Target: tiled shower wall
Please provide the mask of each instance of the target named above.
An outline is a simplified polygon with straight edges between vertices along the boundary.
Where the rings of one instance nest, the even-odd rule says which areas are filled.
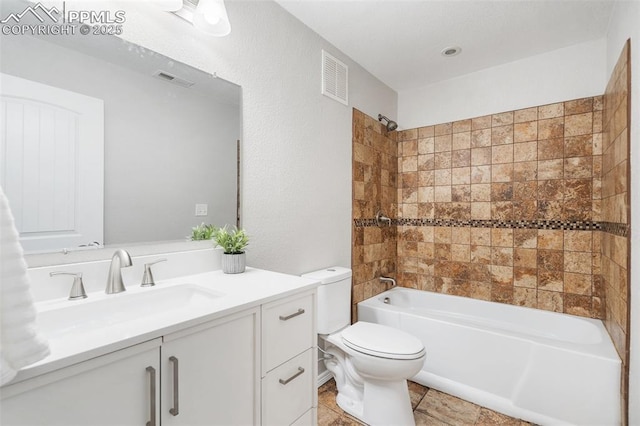
[[[397,202],[398,154],[397,132],[386,132],[386,128],[376,120],[354,109],[353,114],[353,198],[352,253],[353,287],[352,302],[354,306],[352,313],[354,322],[356,314],[355,304],[384,290],[385,286],[379,282],[378,276],[396,276],[397,240],[397,226],[361,226],[360,221],[371,225],[378,211],[391,218],[397,218]]]
[[[600,280],[600,240],[594,236],[600,218],[602,97],[575,100],[403,131],[399,133],[398,246],[397,273],[402,286],[591,317],[602,317],[603,292]]]
[[[604,319],[604,287],[601,275],[602,118],[604,101],[602,96],[569,101],[414,129],[387,133],[379,122],[354,109],[354,148],[353,253],[354,283],[353,304],[384,289],[376,278],[381,275],[395,275],[402,286]],[[395,219],[392,227],[376,227],[373,219],[378,210]],[[397,194],[392,195],[397,182]]]
[[[628,395],[629,305],[630,284],[629,263],[630,234],[629,229],[629,146],[630,142],[629,135],[629,43],[627,42],[614,69],[604,96],[603,125],[602,198],[602,220],[606,227],[619,232],[601,232],[602,279],[604,284],[605,300],[605,325],[623,362],[622,393],[626,402]]]

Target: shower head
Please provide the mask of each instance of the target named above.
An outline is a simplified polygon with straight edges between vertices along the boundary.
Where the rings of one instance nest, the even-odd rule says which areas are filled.
[[[381,123],[383,119],[384,120],[387,121],[386,127],[387,131],[393,131],[397,129],[398,125],[395,121],[391,120],[385,116],[384,116],[380,114],[378,115],[378,119]]]

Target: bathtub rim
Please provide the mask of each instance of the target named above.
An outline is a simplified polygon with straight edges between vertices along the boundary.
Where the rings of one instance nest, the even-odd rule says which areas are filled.
[[[383,298],[400,292],[415,293],[424,297],[424,293],[437,298],[451,298],[455,300],[463,300],[468,303],[488,304],[503,309],[517,309],[536,315],[543,315],[559,319],[567,318],[588,323],[596,327],[601,338],[600,342],[590,343],[571,342],[537,335],[533,336],[523,333],[500,329],[489,329],[462,322],[453,322],[462,327],[480,329],[489,333],[500,335],[506,335],[512,338],[527,341],[534,341],[538,344],[559,348],[563,350],[586,354],[612,362],[621,363],[621,359],[605,326],[603,320],[564,313],[543,310],[524,306],[520,306],[454,295],[444,294],[430,291],[404,287],[396,287],[366,299],[358,303],[358,307],[362,305],[385,310],[400,312],[407,315],[422,316],[419,312],[413,312],[405,308],[382,303]],[[428,316],[431,320],[445,323],[450,321],[432,316]]]

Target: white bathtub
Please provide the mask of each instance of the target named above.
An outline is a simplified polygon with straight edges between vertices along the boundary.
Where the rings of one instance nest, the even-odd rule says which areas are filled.
[[[601,321],[539,310],[403,288],[395,288],[358,304],[358,319],[399,328],[419,337],[426,347],[427,357],[422,371],[412,379],[417,382],[514,417],[544,425],[574,424],[579,425],[619,425],[621,420],[620,411],[620,380],[621,362]]]

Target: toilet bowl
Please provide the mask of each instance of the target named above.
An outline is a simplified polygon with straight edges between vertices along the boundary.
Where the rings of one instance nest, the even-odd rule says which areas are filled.
[[[425,348],[418,339],[400,330],[378,324],[358,322],[335,333],[321,337],[326,343],[325,366],[334,375],[338,391],[336,402],[346,412],[370,425],[415,425],[406,379],[412,377],[421,370],[426,357]]]
[[[423,367],[426,351],[421,341],[413,336],[400,330],[378,324],[363,322],[358,322],[337,333],[329,336],[328,341],[337,346],[353,357],[353,363],[361,375],[374,379],[383,380],[391,380],[398,377],[409,378],[415,375]],[[343,343],[343,347],[339,346],[339,341]]]
[[[415,425],[406,379],[411,378],[421,370],[426,357],[426,352],[421,340],[399,329],[372,323],[360,322],[350,325],[351,311],[351,269],[339,267],[333,267],[302,275],[321,282],[318,288],[317,311],[318,334],[324,343],[325,349],[323,358],[327,368],[334,376],[338,392],[336,399],[337,403],[344,411],[370,425]]]

